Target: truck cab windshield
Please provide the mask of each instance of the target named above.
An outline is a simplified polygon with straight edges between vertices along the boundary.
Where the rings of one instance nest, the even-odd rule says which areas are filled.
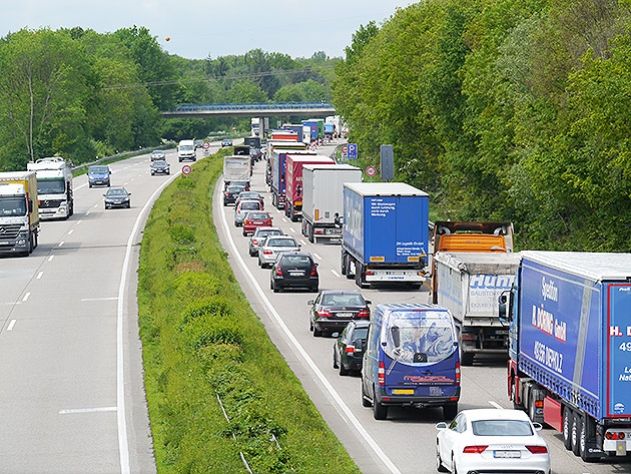
[[[55,194],[61,194],[65,193],[65,181],[62,179],[38,179],[37,181],[38,195]]]
[[[0,200],[0,216],[22,216],[26,215],[27,211],[26,204],[24,197],[2,197]]]

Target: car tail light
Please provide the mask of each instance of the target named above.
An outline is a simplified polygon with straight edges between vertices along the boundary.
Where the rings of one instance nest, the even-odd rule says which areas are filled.
[[[374,275],[374,271],[370,270],[366,270],[365,272],[365,276],[370,276]]]
[[[314,264],[311,268],[310,272],[310,276],[313,277],[317,277],[318,275],[317,266],[315,265]]]
[[[351,345],[345,347],[345,353],[350,354],[354,354],[355,350],[355,347]]]
[[[358,312],[357,317],[358,318],[366,319],[370,317],[370,312],[367,308],[363,308],[365,309],[362,309]]]
[[[605,433],[605,438],[608,440],[624,440],[626,436],[624,432],[609,432],[609,431]]]
[[[383,361],[380,361],[378,367],[378,383],[381,387],[385,385],[385,365]]]
[[[319,317],[324,318],[328,318],[332,317],[332,315],[329,311],[325,310],[320,310],[316,312],[318,316]]]
[[[277,266],[275,269],[275,273],[277,276],[281,276],[283,275],[282,270],[280,266]]]
[[[273,250],[265,249],[263,252],[264,255],[272,255],[273,252],[271,251]]]
[[[314,234],[319,235],[325,234],[324,233],[324,229],[319,228],[315,228],[317,229],[314,229]]]
[[[258,245],[258,240],[256,239],[252,239],[252,243],[255,245]]]
[[[527,449],[533,454],[547,454],[548,450],[546,446],[540,446],[537,445],[533,446],[526,446]]]
[[[230,196],[230,193],[226,191],[225,193],[224,191],[224,195],[227,197]]]
[[[461,380],[461,373],[460,362],[458,362],[456,363],[456,367],[455,374],[456,384],[459,385]]]
[[[464,341],[475,341],[477,336],[475,334],[465,333],[461,333],[461,340]]]
[[[463,450],[463,453],[474,453],[479,454],[485,451],[488,447],[488,445],[476,445],[474,446],[465,446]]]

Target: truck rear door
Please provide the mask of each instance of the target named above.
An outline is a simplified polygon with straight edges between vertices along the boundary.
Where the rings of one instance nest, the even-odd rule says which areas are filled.
[[[606,381],[607,385],[607,417],[631,417],[631,284],[625,283],[623,284],[609,284],[607,294],[607,319],[609,327],[607,345],[607,368],[608,376]]]

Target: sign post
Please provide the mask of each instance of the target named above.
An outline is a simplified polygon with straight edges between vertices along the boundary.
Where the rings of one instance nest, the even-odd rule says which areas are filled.
[[[192,169],[190,165],[184,165],[181,171],[184,176],[189,176],[192,170]]]
[[[392,181],[394,178],[394,158],[393,145],[388,145],[382,144],[380,147],[380,160],[381,174],[382,180],[387,181]]]

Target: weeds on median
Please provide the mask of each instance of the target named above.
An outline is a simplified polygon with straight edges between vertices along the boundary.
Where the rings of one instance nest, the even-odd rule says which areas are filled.
[[[197,164],[189,177],[179,179],[165,190],[155,205],[146,226],[141,249],[138,292],[140,327],[144,358],[145,382],[158,472],[243,472],[244,468],[238,454],[242,452],[255,473],[295,473],[358,472],[356,467],[315,408],[302,387],[268,337],[263,326],[251,309],[234,276],[216,234],[212,219],[212,190],[222,167],[221,153]],[[231,421],[226,421],[217,400],[218,394]]]

